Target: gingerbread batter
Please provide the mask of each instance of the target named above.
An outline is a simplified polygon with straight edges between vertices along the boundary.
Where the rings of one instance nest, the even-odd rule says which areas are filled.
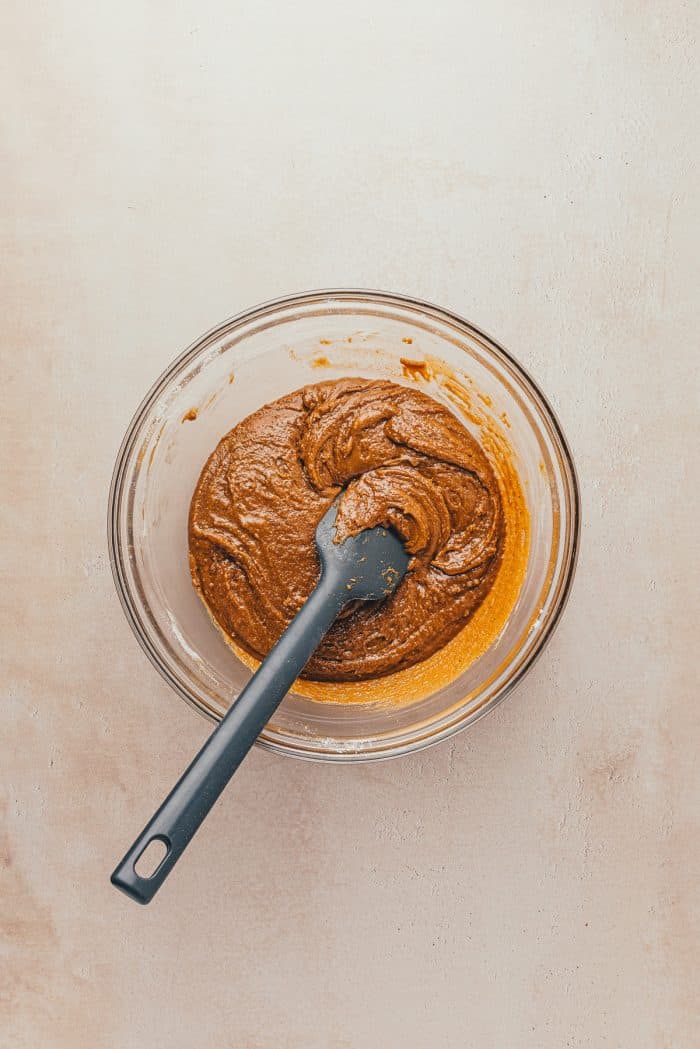
[[[214,620],[234,644],[256,659],[263,659],[315,586],[319,570],[314,541],[316,525],[335,498],[340,494],[337,528],[339,539],[379,524],[396,528],[413,557],[406,577],[391,598],[374,605],[358,604],[338,620],[304,670],[305,679],[338,682],[371,680],[412,666],[428,658],[459,633],[492,588],[502,557],[506,528],[498,482],[480,445],[449,410],[422,392],[386,381],[345,379],[309,385],[266,406],[242,421],[222,439],[203,469],[192,500],[189,525],[190,563],[193,581]]]

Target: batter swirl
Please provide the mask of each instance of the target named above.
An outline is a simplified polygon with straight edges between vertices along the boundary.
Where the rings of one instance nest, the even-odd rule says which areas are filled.
[[[234,643],[255,658],[262,660],[317,583],[319,568],[313,538],[318,521],[341,492],[337,524],[339,539],[379,524],[396,528],[413,557],[406,576],[392,597],[375,605],[358,604],[337,621],[305,669],[304,678],[321,681],[360,681],[380,677],[424,661],[454,637],[466,624],[492,586],[500,565],[505,538],[505,521],[498,482],[479,444],[448,409],[421,392],[386,381],[344,379],[307,386],[260,409],[237,425],[220,442],[203,469],[191,503],[189,527],[190,563],[193,581],[215,622]]]

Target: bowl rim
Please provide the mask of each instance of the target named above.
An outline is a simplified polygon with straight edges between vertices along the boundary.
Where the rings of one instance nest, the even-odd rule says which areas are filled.
[[[569,599],[578,561],[581,529],[581,497],[575,462],[557,415],[549,401],[525,367],[496,339],[482,328],[452,310],[408,294],[361,288],[337,287],[294,293],[265,301],[224,319],[193,340],[160,374],[147,391],[132,416],[118,449],[109,489],[107,523],[107,541],[113,580],[125,616],[137,640],[151,663],[173,690],[200,715],[217,724],[219,720],[203,707],[172,673],[141,626],[129,585],[122,567],[122,547],[119,537],[119,512],[124,492],[123,481],[136,436],[148,411],[168,386],[173,376],[211,341],[270,312],[324,301],[343,300],[412,308],[433,315],[483,339],[500,354],[522,382],[529,396],[549,422],[564,465],[563,474],[566,498],[562,514],[568,525],[568,549],[564,554],[557,593],[545,627],[515,673],[499,687],[493,695],[470,711],[459,708],[447,724],[409,739],[369,749],[353,749],[353,745],[342,744],[335,750],[318,750],[290,741],[281,741],[261,735],[255,745],[267,750],[308,760],[336,762],[384,760],[420,751],[469,727],[500,704],[522,681],[535,664],[554,634]]]

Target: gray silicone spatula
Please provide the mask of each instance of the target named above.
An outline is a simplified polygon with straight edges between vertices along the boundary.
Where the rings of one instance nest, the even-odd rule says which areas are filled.
[[[341,543],[334,543],[336,510],[335,503],[320,521],[315,535],[322,572],[317,586],[165,800],[112,874],[111,883],[143,905],[152,899],[257,738],[345,605],[355,600],[379,600],[391,594],[405,575],[409,559],[402,542],[394,532],[380,527],[367,530]],[[153,842],[161,842],[162,858],[150,875],[137,874],[135,866]]]

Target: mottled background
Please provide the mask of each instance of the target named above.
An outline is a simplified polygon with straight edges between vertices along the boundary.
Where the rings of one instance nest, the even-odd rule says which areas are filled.
[[[566,1046],[685,1049],[697,1043],[698,895],[697,492],[698,388],[698,5],[677,0],[428,2],[82,3],[5,1],[1,14],[2,515],[2,841],[0,1045],[13,1049],[562,1049]],[[255,751],[153,906],[141,910],[109,887],[109,870],[209,730],[159,679],[130,634],[112,587],[105,542],[106,495],[117,446],[142,393],[174,355],[208,326],[247,306],[292,290],[354,284],[405,291],[451,306],[502,339],[542,383],[562,418],[580,470],[586,524],[577,580],[565,618],[549,649],[518,693],[469,732],[411,759],[362,767],[313,766]]]

